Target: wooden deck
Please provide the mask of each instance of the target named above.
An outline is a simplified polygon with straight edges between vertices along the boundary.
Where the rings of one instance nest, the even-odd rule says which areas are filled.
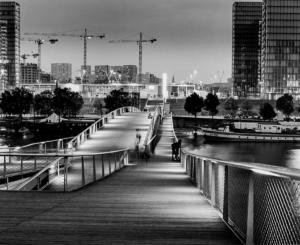
[[[140,161],[138,165],[125,168],[110,177],[72,193],[38,193],[0,192],[0,244],[113,244],[223,244],[241,244],[221,220],[216,212],[199,193],[198,189],[192,185],[179,163],[171,161],[169,143],[173,140],[167,129],[169,120],[165,120],[164,129],[166,129],[156,150],[156,154],[148,164]]]

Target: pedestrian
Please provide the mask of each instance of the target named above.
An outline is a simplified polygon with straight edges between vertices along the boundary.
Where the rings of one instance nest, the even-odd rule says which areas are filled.
[[[141,136],[139,132],[139,129],[136,129],[136,135],[135,146],[135,150],[137,159],[141,158],[140,157],[140,153],[139,146],[141,140]]]
[[[181,139],[179,139],[176,146],[177,150],[176,148],[176,160],[179,161],[180,161],[180,153],[181,143]]]
[[[172,151],[172,161],[176,160],[176,154],[177,142],[176,142],[171,145]]]

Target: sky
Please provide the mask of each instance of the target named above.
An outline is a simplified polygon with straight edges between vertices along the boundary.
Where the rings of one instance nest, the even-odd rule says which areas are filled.
[[[108,43],[109,40],[129,39],[136,40],[139,32],[143,32],[145,39],[158,38],[157,43],[146,43],[143,47],[143,72],[149,72],[161,77],[162,72],[167,72],[170,79],[174,76],[176,81],[186,80],[194,73],[193,81],[217,82],[224,71],[223,82],[231,75],[231,66],[232,6],[233,0],[19,0],[21,8],[21,33],[47,33],[82,34],[87,27],[89,34],[100,34],[105,33],[106,39],[88,39],[87,63],[92,66],[105,64],[112,65],[138,64],[138,47],[136,43],[120,43],[116,44]],[[59,41],[54,46],[47,43],[42,46],[42,69],[50,73],[52,63],[59,63],[63,62],[72,63],[73,75],[78,75],[80,67],[83,62],[83,39],[71,37],[58,37]],[[37,51],[37,45],[28,41],[21,41],[21,55]],[[22,36],[26,38],[38,38],[43,36]],[[26,62],[37,62],[33,58],[29,58]]]

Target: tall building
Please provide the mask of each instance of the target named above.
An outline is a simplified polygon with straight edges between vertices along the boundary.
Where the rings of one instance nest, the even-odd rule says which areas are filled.
[[[123,65],[122,69],[122,73],[121,80],[123,82],[135,82],[137,77],[137,66],[135,65]]]
[[[36,63],[25,63],[27,64],[21,63],[21,83],[24,84],[30,84],[37,83],[38,75],[38,67]]]
[[[72,64],[68,63],[54,63],[52,64],[51,65],[51,75],[53,79],[58,81],[60,83],[66,83],[71,82],[72,78]]]
[[[8,62],[7,53],[8,55],[7,32],[7,21],[3,20],[0,20],[0,93],[4,92],[5,89],[8,81],[7,67],[6,67]]]
[[[108,65],[96,65],[95,68],[95,83],[101,84],[102,83],[108,83],[108,78],[110,71],[110,66]]]
[[[234,95],[241,97],[257,97],[259,94],[258,80],[259,64],[260,51],[259,32],[259,25],[262,18],[262,2],[235,2],[233,5],[233,20],[232,43],[232,66],[233,88]]]
[[[6,83],[5,87],[9,89],[19,85],[20,77],[20,8],[19,4],[15,2],[1,1],[0,4],[0,28],[1,56],[0,58],[1,62],[0,68],[1,70],[1,74],[6,74],[3,76],[1,75],[2,83]]]
[[[263,0],[263,14],[261,28],[262,43],[261,64],[261,94],[264,99],[276,99],[286,93],[292,93],[296,98],[300,96],[300,0]]]

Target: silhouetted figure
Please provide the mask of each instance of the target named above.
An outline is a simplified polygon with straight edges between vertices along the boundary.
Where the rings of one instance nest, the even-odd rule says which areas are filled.
[[[180,160],[179,151],[181,150],[179,150],[181,146],[181,140],[181,139],[177,141],[179,142],[176,142],[171,145],[172,149],[172,160],[175,161],[173,160],[177,161]]]

